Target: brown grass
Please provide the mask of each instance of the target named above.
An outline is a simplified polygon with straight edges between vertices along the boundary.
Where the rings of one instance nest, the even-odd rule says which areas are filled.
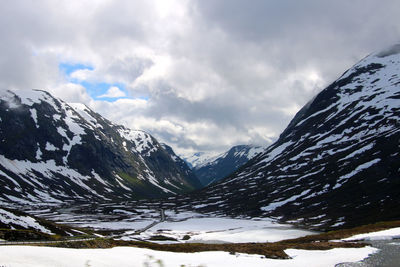
[[[36,231],[32,230],[11,229],[0,229],[0,238],[9,241],[30,240],[57,240],[61,238],[59,235],[51,235]]]
[[[305,243],[319,241],[323,241],[336,240],[345,238],[350,237],[354,235],[365,233],[373,232],[398,227],[400,227],[400,220],[395,221],[391,221],[381,222],[356,227],[348,229],[344,229],[331,231],[319,234],[306,236],[294,239],[286,240],[279,242],[301,243]]]
[[[144,248],[155,250],[164,251],[190,253],[208,251],[224,251],[232,253],[242,253],[263,255],[268,258],[273,258],[286,259],[290,257],[284,252],[285,249],[292,248],[314,250],[324,250],[342,247],[362,247],[366,244],[345,242],[321,242],[299,243],[285,243],[281,242],[269,243],[240,243],[218,244],[189,243],[173,244],[160,244],[148,242],[134,241],[127,241],[108,239],[98,239],[94,240],[75,242],[69,242],[50,244],[50,246],[73,248],[110,248],[120,246],[126,246]]]
[[[348,237],[357,234],[382,230],[400,226],[400,221],[393,221],[391,222],[383,222],[347,229],[339,230],[287,240],[271,243],[240,243],[218,244],[187,243],[175,244],[159,244],[147,242],[133,241],[125,241],[101,238],[93,240],[77,242],[68,242],[53,244],[50,246],[73,248],[110,248],[118,246],[127,246],[145,248],[163,251],[191,253],[193,252],[212,251],[224,251],[232,253],[242,253],[263,255],[268,258],[273,258],[286,259],[290,257],[283,251],[290,248],[312,250],[325,250],[335,248],[364,247],[367,244],[350,242],[330,242],[330,240],[336,240]]]

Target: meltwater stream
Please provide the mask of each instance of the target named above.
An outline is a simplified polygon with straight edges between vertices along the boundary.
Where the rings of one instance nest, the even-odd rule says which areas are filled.
[[[334,267],[377,267],[375,266],[384,267],[396,267],[400,266],[400,240],[391,240],[369,241],[363,241],[364,243],[368,243],[372,246],[376,248],[381,249],[377,253],[373,254],[367,258],[360,262],[354,263],[344,263],[338,264]]]

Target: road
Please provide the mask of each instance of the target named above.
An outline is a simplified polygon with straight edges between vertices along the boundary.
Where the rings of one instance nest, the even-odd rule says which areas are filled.
[[[155,221],[143,228],[139,229],[135,231],[135,234],[139,234],[146,231],[147,230],[160,223],[165,221],[165,213],[164,209],[160,209],[160,219],[159,221]]]
[[[0,246],[3,245],[22,245],[41,244],[49,244],[67,242],[75,242],[92,240],[96,239],[94,238],[86,238],[84,239],[73,239],[54,241],[48,241],[44,240],[36,241],[0,241]]]
[[[165,213],[164,209],[161,209],[160,212],[161,219],[160,222],[164,222],[165,220]]]

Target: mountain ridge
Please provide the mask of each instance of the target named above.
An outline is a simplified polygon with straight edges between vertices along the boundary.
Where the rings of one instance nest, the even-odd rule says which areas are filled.
[[[220,180],[224,178],[235,171],[255,156],[263,151],[265,148],[259,146],[247,145],[236,145],[231,148],[227,151],[223,153],[208,159],[196,165],[193,169],[198,178],[205,187]]]
[[[0,196],[4,201],[14,201],[23,203],[42,201],[58,203],[67,200],[90,200],[103,201],[113,199],[160,197],[192,190],[200,187],[200,183],[193,178],[189,170],[183,170],[154,137],[143,131],[129,129],[123,126],[114,124],[83,105],[68,104],[44,91],[34,90],[25,90],[17,92],[5,91],[0,94],[0,128],[2,139],[0,143],[0,181],[2,188]]]
[[[342,227],[349,227],[386,220],[400,219],[397,207],[400,203],[399,179],[400,165],[398,158],[400,151],[400,45],[382,51],[369,55],[356,64],[325,89],[318,94],[298,112],[276,142],[229,177],[198,192],[194,196],[177,199],[197,211],[236,216],[269,217],[315,229],[326,230]]]

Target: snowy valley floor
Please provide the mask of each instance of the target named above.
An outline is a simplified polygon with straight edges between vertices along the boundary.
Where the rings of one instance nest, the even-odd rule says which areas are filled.
[[[376,266],[376,262],[381,263],[382,261],[378,254],[373,255],[369,261],[359,262],[372,254],[377,253],[378,249],[368,246],[360,248],[337,248],[326,250],[285,249],[284,252],[292,259],[270,259],[260,255],[240,253],[233,253],[217,251],[190,253],[181,253],[161,251],[143,248],[129,247],[118,247],[103,249],[81,249],[46,247],[24,246],[4,246],[0,248],[0,266],[4,267],[41,266],[45,267],[56,266],[64,267],[89,266],[95,267],[116,266],[192,266],[270,266],[333,266],[340,264],[339,266]],[[368,234],[358,235],[345,239],[349,241],[358,240],[377,241],[386,240],[394,251],[398,250],[400,243],[391,239],[400,237],[400,228],[392,228],[394,229],[385,230]]]
[[[265,266],[333,266],[338,263],[360,261],[377,250],[371,247],[359,248],[340,248],[324,251],[314,251],[291,249],[284,251],[293,258],[288,260],[267,259],[261,256],[257,255],[240,254],[232,255],[227,252],[215,252],[181,253],[165,252],[139,248],[125,247],[119,247],[108,249],[75,249],[43,247],[13,246],[8,247],[0,247],[0,266],[9,267],[29,267],[33,266],[54,267],[67,267],[90,266],[94,267],[129,266],[169,266],[173,267],[182,266]]]
[[[0,267],[41,266],[79,267],[84,266],[98,267],[109,266],[197,266],[209,267],[214,266],[336,266],[375,266],[374,262],[381,261],[378,248],[357,243],[350,243],[349,241],[371,241],[384,240],[388,242],[381,248],[389,247],[392,254],[400,249],[399,242],[392,240],[400,237],[400,227],[400,222],[385,224],[378,224],[368,228],[362,227],[350,231],[344,230],[322,234],[295,228],[266,219],[240,219],[206,216],[191,212],[177,212],[165,210],[168,219],[139,234],[134,232],[159,219],[160,214],[158,209],[126,209],[108,206],[105,212],[94,214],[69,209],[56,211],[45,209],[33,212],[41,217],[50,218],[60,223],[91,228],[113,236],[114,239],[60,244],[54,245],[63,247],[13,246],[0,246]],[[362,263],[352,264],[370,256],[367,260],[372,258],[372,265]],[[288,259],[278,259],[266,258],[265,254],[269,257],[291,257]],[[151,241],[152,243],[137,242],[137,240]],[[347,248],[337,247],[337,245],[348,246]],[[374,231],[374,233],[360,235],[360,234]]]

